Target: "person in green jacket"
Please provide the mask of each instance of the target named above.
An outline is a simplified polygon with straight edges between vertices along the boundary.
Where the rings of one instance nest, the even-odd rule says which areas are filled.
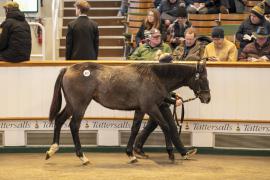
[[[172,51],[169,45],[161,41],[161,34],[159,30],[157,29],[151,29],[148,34],[145,34],[146,38],[146,43],[139,46],[128,58],[130,60],[159,60],[160,55],[166,53],[172,54]]]

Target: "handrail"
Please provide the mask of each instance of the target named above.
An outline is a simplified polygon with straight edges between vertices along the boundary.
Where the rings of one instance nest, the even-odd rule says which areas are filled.
[[[41,23],[33,22],[29,22],[29,25],[32,26],[37,26],[41,28],[42,34],[42,52],[41,56],[40,54],[31,54],[32,57],[41,57],[42,55],[42,60],[45,60],[46,58],[46,48],[45,50],[46,42],[46,33],[45,28]]]
[[[52,60],[56,60],[56,41],[58,26],[58,14],[59,10],[60,0],[53,0],[52,3]]]
[[[61,60],[57,61],[51,60],[47,60],[45,61],[27,61],[19,63],[0,62],[0,67],[35,67],[42,66],[47,67],[66,66],[70,66],[74,64],[85,62],[91,62],[112,66],[122,66],[134,63],[158,63],[158,61],[133,61],[127,60],[129,61],[117,60],[101,60],[75,61],[76,60],[70,61]],[[211,67],[230,68],[270,68],[270,62],[224,62],[226,61],[218,62],[209,62],[211,61],[207,62],[207,67]],[[195,64],[198,62],[194,61],[178,61],[173,63],[188,64]]]

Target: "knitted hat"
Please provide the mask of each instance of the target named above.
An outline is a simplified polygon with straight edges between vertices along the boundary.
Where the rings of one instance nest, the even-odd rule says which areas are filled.
[[[19,8],[19,4],[17,2],[9,1],[7,2],[2,6],[7,9],[15,8]]]
[[[251,13],[255,14],[258,18],[263,19],[264,17],[265,11],[265,7],[263,3],[260,3],[258,4],[251,9]]]
[[[212,30],[211,37],[214,38],[224,38],[224,32],[223,28],[222,28],[218,26],[216,28],[215,26]]]

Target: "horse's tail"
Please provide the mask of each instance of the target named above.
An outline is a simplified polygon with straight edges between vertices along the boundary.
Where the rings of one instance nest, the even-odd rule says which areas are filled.
[[[65,73],[67,69],[66,68],[62,68],[60,72],[55,83],[54,90],[53,98],[52,101],[50,109],[49,117],[49,121],[53,122],[52,121],[54,120],[61,108],[62,100],[61,87],[62,89],[62,80]]]

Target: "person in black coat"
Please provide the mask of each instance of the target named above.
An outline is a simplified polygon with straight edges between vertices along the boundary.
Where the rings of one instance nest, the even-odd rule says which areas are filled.
[[[16,62],[20,62],[29,60],[30,58],[32,44],[31,41],[31,33],[29,24],[26,22],[24,14],[19,10],[19,6],[18,3],[14,2],[8,2],[3,5],[4,9],[5,7],[6,17],[5,21],[1,24],[0,29],[1,34],[0,37],[0,61]]]
[[[88,18],[87,13],[90,9],[90,5],[87,1],[83,0],[77,0],[75,4],[74,5],[76,9],[76,15],[80,17],[73,21],[68,24],[68,31],[66,37],[66,60],[97,60],[98,56],[99,40],[99,34],[98,27],[97,23]]]

